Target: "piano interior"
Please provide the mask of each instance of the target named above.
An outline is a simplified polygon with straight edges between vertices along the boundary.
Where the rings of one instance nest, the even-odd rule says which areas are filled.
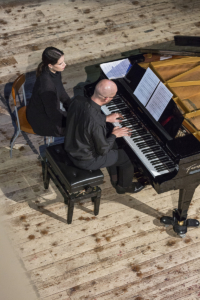
[[[200,141],[200,57],[180,56],[163,57],[158,55],[145,54],[145,61],[138,64],[146,70],[149,66],[152,70],[160,79],[173,94],[173,100],[183,118],[182,126],[180,126],[176,133],[176,128],[173,128],[173,124],[165,124],[166,130],[171,133],[172,136],[177,137],[183,136],[192,133]],[[173,112],[178,115],[176,110]],[[162,117],[161,124],[163,120],[163,115]]]

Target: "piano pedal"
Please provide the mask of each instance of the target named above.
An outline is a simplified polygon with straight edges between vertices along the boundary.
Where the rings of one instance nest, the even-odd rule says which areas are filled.
[[[141,178],[141,173],[139,172],[134,172],[134,176],[137,176],[135,177],[140,176]]]
[[[138,171],[134,173],[134,177],[138,180],[137,181],[143,185],[149,185],[150,183],[148,178],[144,176],[143,177],[143,173],[139,171]]]

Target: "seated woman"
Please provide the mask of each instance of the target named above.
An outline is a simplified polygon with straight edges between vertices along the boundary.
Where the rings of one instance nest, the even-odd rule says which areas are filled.
[[[60,100],[62,103],[66,111],[71,101],[63,86],[61,78],[61,73],[65,68],[66,65],[64,61],[64,53],[56,48],[52,47],[47,47],[44,51],[42,55],[42,62],[38,66],[36,73],[37,78],[34,86],[32,95],[28,105],[27,106],[27,119],[36,134],[43,136],[52,136],[56,137],[65,135],[66,119],[66,113],[60,109]]]

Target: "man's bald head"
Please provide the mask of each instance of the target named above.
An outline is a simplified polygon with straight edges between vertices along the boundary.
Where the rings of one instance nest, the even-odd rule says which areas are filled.
[[[99,99],[102,102],[104,102],[105,98],[112,98],[116,95],[117,91],[117,87],[115,83],[112,81],[107,79],[103,79],[96,85],[94,93],[94,97]]]

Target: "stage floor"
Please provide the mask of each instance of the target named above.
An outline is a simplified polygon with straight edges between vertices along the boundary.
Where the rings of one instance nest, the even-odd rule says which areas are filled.
[[[83,83],[99,74],[98,63],[122,57],[120,53],[171,40],[175,34],[200,35],[200,24],[199,19],[200,1],[148,1],[127,1],[123,0],[91,1],[72,0],[68,1],[39,1],[25,1],[0,1],[1,11],[1,21],[0,82],[0,208],[3,220],[14,248],[28,275],[30,283],[36,291],[38,299],[49,300],[106,300],[110,299],[125,300],[131,299],[138,300],[171,299],[192,300],[200,298],[200,228],[189,229],[186,237],[181,239],[173,232],[172,227],[164,228],[158,219],[165,214],[171,214],[178,202],[178,191],[171,191],[158,195],[152,187],[148,185],[140,193],[131,195],[118,195],[111,185],[106,169],[102,170],[105,176],[102,187],[102,195],[99,215],[94,218],[92,202],[82,202],[75,206],[72,225],[66,224],[66,212],[62,196],[51,180],[49,190],[44,189],[42,181],[42,168],[38,157],[40,148],[43,144],[43,138],[35,135],[22,135],[17,139],[12,160],[9,153],[9,143],[14,131],[9,112],[6,105],[7,100],[12,110],[11,94],[11,83],[20,73],[25,72],[27,76],[26,92],[30,95],[35,76],[34,71],[46,46],[53,45],[65,51],[68,67],[63,73],[64,85],[70,96],[81,92]],[[198,186],[189,210],[189,218],[200,218],[200,188]],[[89,68],[96,63],[98,68]]]

